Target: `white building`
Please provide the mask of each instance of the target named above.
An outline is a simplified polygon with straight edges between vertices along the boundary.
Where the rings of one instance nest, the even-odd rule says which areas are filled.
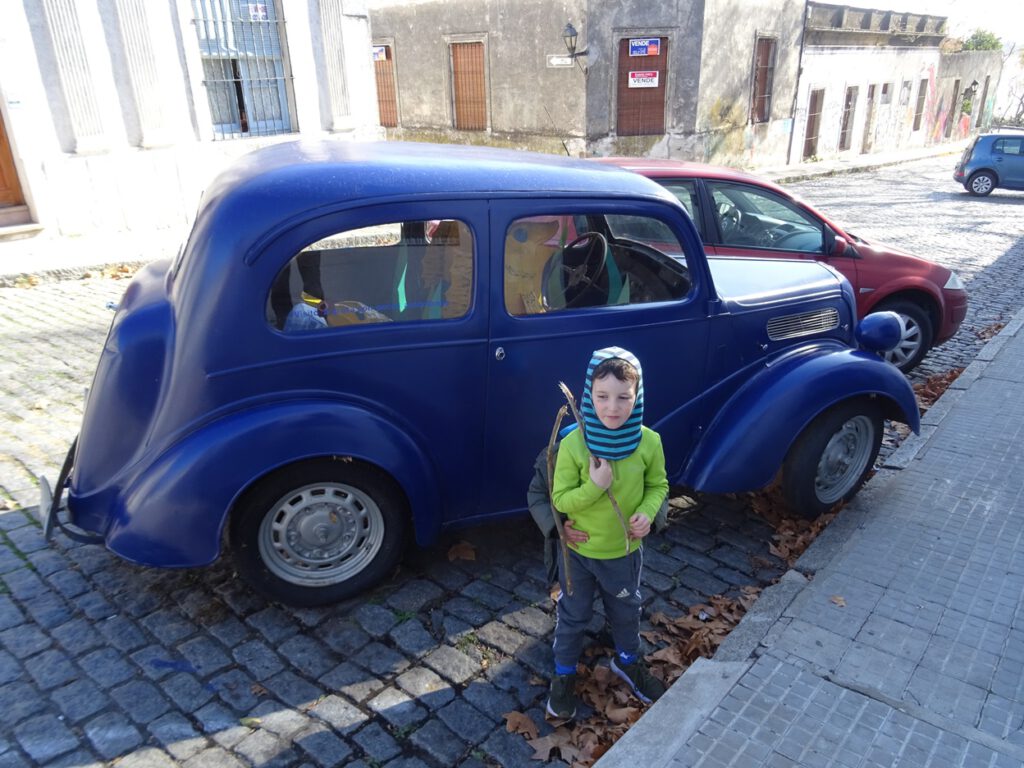
[[[307,136],[364,139],[381,138],[365,0],[165,0],[28,0],[0,4],[0,238],[39,230],[66,235],[179,226],[193,213],[203,186],[231,159],[265,144]]]

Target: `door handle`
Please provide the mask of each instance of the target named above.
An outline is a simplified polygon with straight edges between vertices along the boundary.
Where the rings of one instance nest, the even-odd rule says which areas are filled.
[[[495,349],[495,359],[500,362],[504,360],[506,355],[505,351],[503,347],[500,346]]]

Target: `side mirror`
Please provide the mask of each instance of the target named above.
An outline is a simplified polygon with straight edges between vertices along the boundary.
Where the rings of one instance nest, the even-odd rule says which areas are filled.
[[[832,244],[831,251],[829,255],[834,256],[841,256],[845,255],[848,245],[846,238],[836,235]]]

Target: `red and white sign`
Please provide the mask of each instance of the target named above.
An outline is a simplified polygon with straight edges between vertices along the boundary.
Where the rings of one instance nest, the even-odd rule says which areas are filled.
[[[659,85],[659,71],[630,71],[628,74],[629,78],[628,85],[629,88],[657,88]]]

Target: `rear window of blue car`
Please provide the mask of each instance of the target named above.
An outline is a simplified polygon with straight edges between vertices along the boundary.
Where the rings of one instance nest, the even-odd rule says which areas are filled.
[[[275,279],[265,308],[269,324],[287,333],[301,333],[370,324],[440,320],[462,317],[469,312],[473,284],[474,244],[471,230],[463,221],[445,220],[396,222],[333,234],[308,245],[291,258]]]
[[[1021,155],[1024,154],[1024,138],[1001,138],[996,140],[993,146],[993,152],[999,154]]]

